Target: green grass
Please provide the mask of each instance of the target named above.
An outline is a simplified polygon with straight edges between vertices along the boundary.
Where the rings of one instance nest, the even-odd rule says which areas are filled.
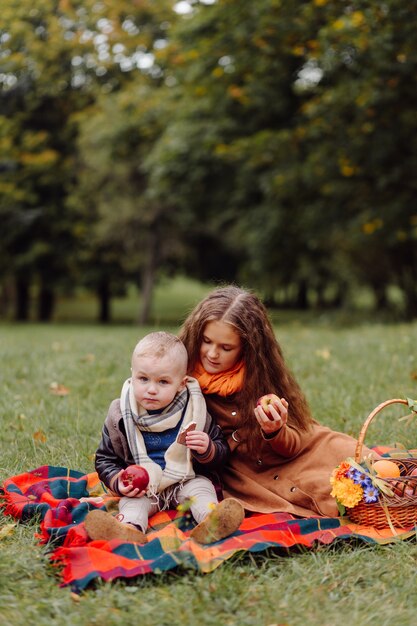
[[[272,553],[234,558],[207,576],[184,570],[109,584],[99,583],[88,590],[76,604],[67,588],[59,588],[56,574],[34,536],[37,522],[15,525],[12,534],[1,540],[0,579],[1,624],[7,626],[60,624],[65,625],[174,625],[310,625],[331,626],[347,622],[352,626],[402,626],[416,623],[417,600],[415,589],[416,540],[384,546],[341,545],[287,554]],[[130,352],[136,340],[150,329],[126,325],[98,326],[66,323],[49,325],[0,325],[1,383],[0,480],[43,464],[60,465],[86,472],[93,471],[93,458],[108,405],[120,392],[121,383],[129,373]],[[385,398],[417,396],[417,324],[365,324],[332,328],[318,318],[305,325],[288,318],[275,327],[288,361],[306,393],[316,418],[330,427],[357,435],[367,414]],[[404,410],[382,412],[370,426],[366,440],[369,445],[397,441],[416,446],[417,424],[406,427],[392,417],[404,414]],[[50,394],[51,383],[63,384],[71,391],[65,398]],[[14,521],[0,514],[0,528]],[[38,432],[43,432],[45,441],[35,439]],[[166,328],[177,331],[177,322]]]

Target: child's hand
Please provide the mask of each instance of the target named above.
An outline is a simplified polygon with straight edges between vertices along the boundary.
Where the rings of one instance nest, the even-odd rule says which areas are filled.
[[[210,443],[210,439],[207,433],[201,431],[195,430],[187,433],[186,438],[186,446],[190,449],[195,451],[200,454],[204,454],[207,450]]]
[[[120,494],[125,497],[142,497],[147,492],[144,490],[140,490],[137,488],[135,488],[131,485],[125,486],[121,479],[121,475],[124,470],[122,470],[116,475],[115,483],[117,479],[117,487]]]
[[[268,407],[270,416],[267,415],[260,405],[254,409],[255,416],[262,430],[266,434],[271,434],[279,430],[286,424],[288,417],[288,403],[284,397],[271,403]]]

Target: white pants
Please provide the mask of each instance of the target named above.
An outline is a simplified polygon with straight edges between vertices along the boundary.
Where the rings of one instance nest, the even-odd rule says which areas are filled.
[[[218,502],[218,500],[215,489],[211,481],[207,478],[203,476],[198,476],[185,482],[175,490],[175,497],[172,498],[169,504],[175,507],[187,500],[192,499],[190,510],[196,522],[200,523]],[[146,496],[137,498],[122,497],[119,502],[119,511],[123,516],[122,522],[134,524],[146,532],[149,517],[160,510],[160,504],[153,499]]]

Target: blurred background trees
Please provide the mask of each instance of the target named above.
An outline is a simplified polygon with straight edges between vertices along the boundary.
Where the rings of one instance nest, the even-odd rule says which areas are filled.
[[[51,320],[57,295],[82,286],[97,294],[101,322],[111,319],[111,299],[134,283],[143,294],[137,320],[148,320],[153,289],[160,276],[185,274],[202,281],[237,281],[255,289],[272,305],[283,307],[339,307],[351,302],[358,287],[368,287],[378,308],[391,306],[393,288],[404,317],[417,316],[416,110],[417,8],[403,0],[388,0],[382,5],[358,0],[342,3],[330,0],[297,1],[259,0],[255,3],[233,0],[173,2],[66,0],[3,0],[0,38],[0,277],[3,312],[21,320],[29,319],[29,300],[36,293],[38,320]]]

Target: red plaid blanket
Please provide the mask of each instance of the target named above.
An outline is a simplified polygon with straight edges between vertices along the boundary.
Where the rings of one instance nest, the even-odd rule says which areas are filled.
[[[70,585],[74,591],[80,592],[94,579],[110,580],[166,571],[182,565],[206,573],[212,571],[236,553],[264,551],[268,549],[288,549],[296,546],[313,547],[318,544],[330,544],[338,540],[354,539],[372,543],[383,544],[417,535],[414,528],[399,529],[395,536],[390,529],[379,530],[354,524],[346,518],[318,518],[300,519],[284,513],[254,514],[245,519],[237,532],[223,540],[207,546],[198,545],[188,536],[192,525],[188,517],[182,517],[175,511],[161,512],[150,519],[149,542],[143,546],[119,541],[88,541],[83,521],[89,509],[96,507],[117,511],[117,499],[105,494],[96,473],[86,474],[62,467],[43,466],[34,470],[7,479],[3,484],[0,504],[5,514],[23,521],[38,515],[41,519],[39,537],[41,543],[48,543],[50,560],[58,567],[62,586]],[[382,454],[387,449],[379,447],[377,451]]]

